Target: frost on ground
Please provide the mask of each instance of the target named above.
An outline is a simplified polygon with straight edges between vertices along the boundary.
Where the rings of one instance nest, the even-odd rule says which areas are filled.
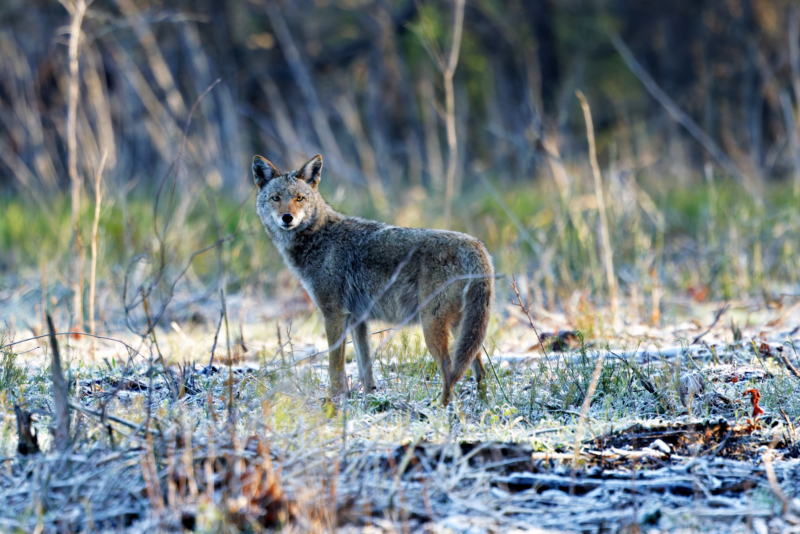
[[[71,447],[56,453],[50,431],[55,410],[49,362],[53,351],[45,338],[6,346],[45,332],[29,327],[37,318],[18,319],[4,334],[0,382],[0,531],[76,531],[95,530],[236,532],[283,528],[287,532],[414,532],[687,531],[800,532],[800,447],[795,427],[800,416],[800,360],[794,350],[800,319],[797,306],[781,305],[756,310],[748,302],[711,305],[668,317],[671,326],[655,328],[586,308],[579,300],[571,313],[531,312],[545,350],[519,307],[498,305],[483,356],[488,372],[487,394],[482,396],[469,376],[456,389],[456,399],[447,410],[438,405],[439,374],[416,329],[378,331],[372,336],[379,392],[365,397],[360,391],[355,361],[348,352],[352,396],[346,401],[327,400],[326,345],[316,312],[302,299],[265,306],[241,294],[227,297],[228,322],[219,322],[219,302],[198,303],[171,317],[147,339],[124,336],[124,325],[109,325],[103,340],[74,335],[58,337],[69,389]],[[56,316],[57,331],[71,328]]]

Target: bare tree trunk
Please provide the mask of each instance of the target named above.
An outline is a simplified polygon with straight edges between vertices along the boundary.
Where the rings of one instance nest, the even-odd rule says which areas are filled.
[[[73,312],[78,323],[82,323],[82,265],[83,245],[79,227],[81,184],[77,169],[77,106],[79,98],[79,66],[78,55],[82,21],[87,7],[85,0],[76,0],[69,5],[71,18],[69,48],[69,81],[67,123],[68,169],[71,186],[71,221],[73,228],[73,251],[71,279],[73,294]]]

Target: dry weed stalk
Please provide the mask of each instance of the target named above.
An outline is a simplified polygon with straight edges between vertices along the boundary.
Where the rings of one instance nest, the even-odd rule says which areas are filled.
[[[602,175],[598,164],[594,130],[590,107],[586,98],[579,89],[576,93],[581,103],[586,124],[587,136],[589,147],[590,163],[593,174],[596,200],[599,214],[604,266],[606,273],[606,279],[608,287],[612,316],[615,321],[618,308],[618,289],[616,276],[614,271],[613,258],[609,233],[607,216],[602,185]]]
[[[656,325],[660,322],[661,318],[660,306],[661,290],[659,283],[657,267],[654,265],[651,271],[651,299],[652,301],[650,321],[650,325]]]
[[[103,154],[101,161],[95,175],[94,185],[95,199],[95,207],[91,238],[91,268],[90,281],[89,310],[90,334],[96,334],[95,321],[96,276],[96,271],[98,248],[98,235],[99,223],[102,199],[102,178],[108,154],[107,149]],[[93,350],[94,348],[94,339],[93,341]]]
[[[602,369],[604,360],[604,353],[598,353],[597,360],[593,373],[591,381],[583,403],[576,433],[573,449],[573,467],[577,467],[579,462],[580,458],[584,428],[589,411],[592,399],[595,393]]]
[[[512,282],[510,286],[514,292],[517,298],[517,302],[515,304],[512,300],[512,304],[519,306],[528,318],[530,326],[532,327],[539,343],[545,356],[548,366],[550,366],[549,355],[547,348],[533,323],[532,319],[529,313],[533,303],[526,309],[522,302],[515,278],[512,275]]]
[[[224,290],[221,286],[220,288],[220,296],[221,302],[220,315],[218,325],[215,334],[212,346],[210,359],[208,368],[211,369],[213,365],[214,357],[219,335],[224,317],[225,317]]]

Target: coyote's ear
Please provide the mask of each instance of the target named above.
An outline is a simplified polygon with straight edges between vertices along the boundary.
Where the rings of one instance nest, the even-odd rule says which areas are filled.
[[[275,167],[267,160],[259,155],[254,156],[252,165],[254,181],[258,188],[262,188],[272,179],[279,175],[279,174]]]
[[[296,177],[305,181],[315,188],[318,184],[320,180],[320,175],[322,167],[322,159],[321,155],[317,155],[310,160],[297,171]]]

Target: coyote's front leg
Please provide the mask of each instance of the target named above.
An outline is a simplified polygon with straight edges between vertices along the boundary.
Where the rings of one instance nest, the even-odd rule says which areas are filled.
[[[347,390],[345,368],[345,342],[346,314],[326,313],[324,317],[326,331],[326,335],[329,348],[329,362],[330,394],[331,398],[341,395],[347,395]]]

